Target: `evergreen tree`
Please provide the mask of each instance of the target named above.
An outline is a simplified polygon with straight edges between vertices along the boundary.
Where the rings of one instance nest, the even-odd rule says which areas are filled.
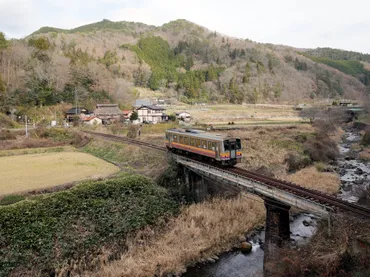
[[[135,111],[133,111],[130,117],[130,120],[133,121],[138,119],[138,113]]]
[[[251,68],[249,62],[246,63],[245,72],[243,78],[243,82],[244,84],[248,83],[251,75]]]
[[[8,45],[8,43],[6,39],[5,38],[4,34],[1,32],[0,33],[0,49],[5,49]]]
[[[273,73],[274,72],[273,69],[273,63],[271,58],[269,58],[268,61],[268,67],[270,72]]]
[[[186,64],[185,66],[186,70],[190,70],[191,68],[194,64],[194,62],[192,56],[188,56],[186,60]]]

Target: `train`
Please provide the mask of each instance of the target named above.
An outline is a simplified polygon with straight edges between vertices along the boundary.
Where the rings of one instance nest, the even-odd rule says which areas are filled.
[[[242,157],[241,146],[241,142],[240,138],[227,136],[227,135],[191,129],[168,129],[165,133],[166,140],[165,141],[167,149],[172,152],[178,154],[196,157],[205,160],[209,160],[223,166],[233,166],[239,162],[241,162]]]

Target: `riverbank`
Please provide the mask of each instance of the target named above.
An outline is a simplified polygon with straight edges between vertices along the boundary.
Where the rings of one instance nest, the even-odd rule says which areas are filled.
[[[282,249],[279,254],[279,258],[271,262],[276,277],[295,276],[336,276],[341,277],[370,276],[369,258],[370,242],[369,232],[370,228],[370,221],[366,219],[345,214],[336,213],[331,216],[331,225],[329,226],[326,219],[320,222],[316,233],[312,238],[309,244],[295,249],[289,248]],[[345,126],[345,132],[339,145],[341,155],[337,162],[333,167],[340,178],[341,184],[338,197],[350,202],[365,206],[370,207],[369,195],[370,181],[370,164],[369,160],[361,159],[361,154],[364,150],[361,144],[361,139],[362,135],[360,130],[352,126]]]
[[[170,220],[162,230],[145,229],[127,242],[128,249],[118,260],[103,266],[96,272],[86,272],[83,276],[124,277],[133,277],[163,276],[185,272],[187,266],[203,260],[204,261],[230,249],[234,246],[238,238],[264,222],[265,213],[263,201],[249,194],[241,194],[237,198],[227,199],[213,199],[203,203],[193,204],[182,209],[179,216]]]

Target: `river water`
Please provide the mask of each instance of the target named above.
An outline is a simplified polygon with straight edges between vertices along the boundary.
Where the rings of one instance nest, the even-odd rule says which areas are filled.
[[[248,254],[244,254],[239,251],[233,251],[220,255],[218,260],[213,263],[199,264],[186,270],[188,271],[181,276],[186,277],[263,277],[263,260],[264,258],[263,245],[265,233],[262,231],[252,236],[247,240],[252,244],[252,252]],[[339,194],[342,199],[352,202],[359,202],[359,204],[368,204],[361,196],[364,188],[368,188],[370,181],[370,164],[358,160],[358,154],[351,149],[351,145],[358,142],[361,137],[359,133],[354,130],[347,130],[343,137],[343,140],[339,146],[341,156],[337,163],[336,170],[340,175],[341,183],[341,188]],[[303,213],[292,218],[290,225],[292,246],[295,244],[300,245],[308,242],[309,238],[316,232],[317,221],[314,215]]]

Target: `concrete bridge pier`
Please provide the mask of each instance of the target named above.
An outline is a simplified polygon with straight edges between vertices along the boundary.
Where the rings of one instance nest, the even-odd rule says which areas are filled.
[[[208,181],[204,180],[203,176],[197,174],[185,167],[184,168],[185,184],[186,184],[188,191],[189,195],[191,195],[195,201],[196,202],[200,202],[207,198],[208,194]]]
[[[264,257],[264,276],[274,276],[274,269],[272,263],[275,259],[278,259],[278,248],[282,246],[289,241],[290,237],[290,227],[289,212],[290,206],[269,198],[265,198],[264,201],[266,209],[266,221],[265,234]]]

